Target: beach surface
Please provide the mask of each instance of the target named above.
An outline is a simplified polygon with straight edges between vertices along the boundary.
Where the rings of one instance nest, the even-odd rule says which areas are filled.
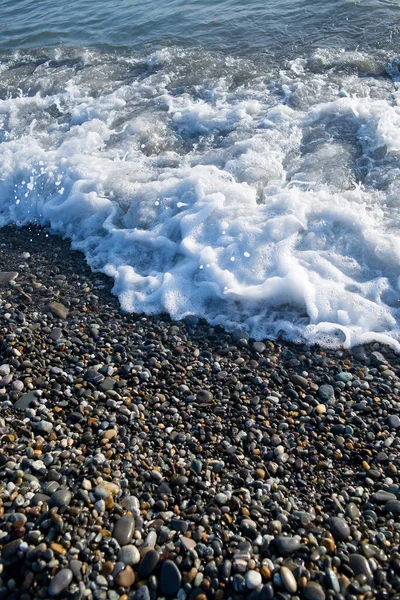
[[[166,316],[149,317],[122,313],[117,299],[111,294],[112,280],[89,270],[80,254],[71,250],[69,242],[48,234],[43,229],[6,227],[0,230],[0,552],[0,600],[48,598],[111,600],[172,598],[196,600],[249,599],[359,600],[400,598],[400,488],[398,484],[400,412],[399,391],[399,356],[387,347],[377,344],[345,350],[330,350],[267,340],[255,342],[244,334],[232,335],[193,317],[175,323]]]

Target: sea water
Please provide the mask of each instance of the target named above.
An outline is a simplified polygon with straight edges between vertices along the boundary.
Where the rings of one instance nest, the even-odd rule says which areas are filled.
[[[167,312],[176,320],[193,314],[231,330],[243,330],[257,339],[283,336],[291,340],[347,347],[377,339],[400,351],[400,2],[392,0],[269,0],[122,1],[0,0],[0,225],[38,223],[70,239],[73,247],[82,250],[90,266],[115,278],[114,289],[124,310],[154,314]]]

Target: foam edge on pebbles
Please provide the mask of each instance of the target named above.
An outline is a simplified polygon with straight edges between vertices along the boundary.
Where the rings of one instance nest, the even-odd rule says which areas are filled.
[[[251,599],[358,600],[400,598],[399,393],[399,356],[377,344],[347,351],[328,351],[285,343],[254,342],[242,336],[233,336],[195,319],[175,323],[166,318],[121,314],[106,277],[91,273],[79,254],[70,250],[68,242],[46,235],[42,229],[1,229],[0,235],[0,600],[47,598],[110,600],[173,598],[194,600]]]

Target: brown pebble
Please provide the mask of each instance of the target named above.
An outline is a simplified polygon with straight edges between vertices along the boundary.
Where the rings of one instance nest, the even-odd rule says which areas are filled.
[[[265,565],[263,565],[260,570],[260,572],[263,578],[264,579],[268,581],[271,577],[271,573],[269,568]]]
[[[301,589],[305,587],[307,585],[308,581],[306,577],[305,576],[301,576],[298,583],[298,587]]]
[[[117,585],[122,587],[127,588],[131,587],[135,581],[135,574],[132,568],[128,565],[121,571],[118,574],[115,578],[115,581]]]
[[[60,544],[56,543],[52,543],[51,546],[51,548],[55,554],[58,554],[64,556],[66,553],[67,552],[65,548]]]
[[[109,530],[102,528],[100,531],[101,535],[104,537],[111,537],[112,534],[111,533]]]
[[[189,572],[184,574],[182,580],[183,584],[189,583],[190,585],[195,578],[198,572],[198,569],[194,568],[191,568]]]
[[[101,574],[105,577],[106,577],[112,573],[114,569],[114,563],[110,561],[106,561],[102,566],[101,570]]]
[[[103,435],[106,440],[110,440],[116,437],[117,437],[117,431],[114,429],[110,429],[106,431],[105,431]]]
[[[108,510],[112,509],[114,505],[114,500],[112,496],[110,495],[111,496],[106,496],[104,499],[105,504],[105,508]]]
[[[208,591],[210,589],[211,585],[211,580],[207,577],[206,577],[203,579],[202,586],[205,591]]]
[[[321,544],[324,548],[325,547],[328,552],[333,553],[335,550],[335,543],[333,539],[328,537],[326,537],[322,539]]]
[[[265,476],[266,474],[264,469],[259,468],[255,470],[256,475],[256,479],[263,480],[265,479]]]

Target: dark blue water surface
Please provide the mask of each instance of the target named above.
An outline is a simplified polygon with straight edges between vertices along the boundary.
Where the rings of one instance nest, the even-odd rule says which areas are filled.
[[[399,44],[400,4],[397,0],[260,0],[194,0],[190,2],[182,0],[69,0],[1,0],[0,5],[0,50],[31,49],[63,45],[71,46],[122,47],[138,49],[146,46],[187,45],[199,45],[240,55],[254,51],[272,53],[277,57],[307,52],[317,47],[343,48],[347,50],[380,48],[393,49]]]

